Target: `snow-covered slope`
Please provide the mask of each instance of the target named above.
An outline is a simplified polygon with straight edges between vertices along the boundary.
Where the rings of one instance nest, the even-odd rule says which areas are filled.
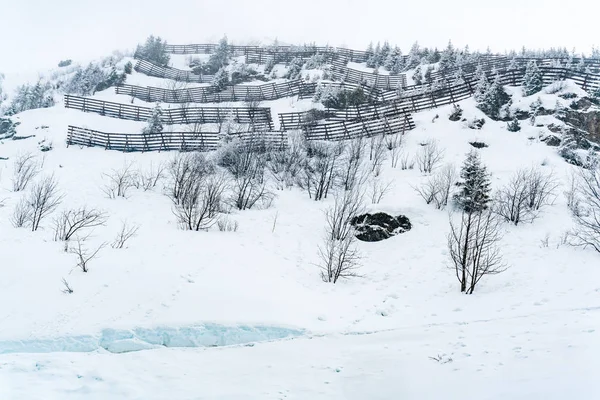
[[[140,132],[144,124],[65,109],[59,104],[52,108],[26,111],[16,116],[18,134],[34,138],[1,142],[0,191],[0,398],[130,398],[161,399],[165,398],[456,399],[470,396],[483,399],[596,398],[599,393],[592,374],[598,369],[600,306],[600,259],[595,252],[564,246],[561,239],[572,223],[560,187],[557,199],[533,224],[504,225],[502,248],[508,271],[483,280],[472,297],[460,293],[447,253],[448,213],[426,204],[413,188],[426,178],[417,169],[392,168],[387,159],[380,179],[393,185],[381,203],[368,208],[408,216],[414,229],[383,242],[358,244],[362,257],[361,277],[331,285],[320,281],[317,252],[324,232],[324,210],[333,203],[331,198],[316,203],[297,187],[279,192],[270,208],[232,212],[229,218],[238,222],[238,232],[192,232],[180,230],[161,186],[149,191],[132,189],[128,198],[108,199],[102,190],[108,171],[128,165],[141,171],[173,158],[171,153],[118,153],[95,148],[65,147],[66,127],[71,124],[109,132]],[[417,128],[406,134],[402,152],[412,159],[424,141],[435,139],[444,150],[444,162],[460,165],[474,140],[489,145],[479,151],[492,176],[492,186],[497,190],[519,168],[535,166],[554,172],[564,187],[571,167],[538,138],[548,130],[523,122],[521,132],[507,132],[505,124],[488,120],[481,131],[448,120],[451,105],[413,115]],[[108,212],[108,224],[95,229],[88,241],[91,248],[113,240],[124,220],[140,227],[125,249],[104,248],[85,273],[76,267],[76,258],[53,240],[51,217],[35,232],[14,228],[9,220],[22,194],[10,191],[14,157],[31,151],[43,165],[42,176],[54,174],[64,198],[61,209],[86,205]],[[310,101],[284,99],[266,103],[273,113],[310,108]],[[471,98],[460,103],[467,120],[484,117]],[[516,87],[512,90],[514,106],[526,109],[539,95],[523,98]],[[94,97],[126,103],[130,100],[109,89]],[[550,108],[561,100],[557,95],[541,94],[541,101]],[[41,154],[37,143],[47,137],[55,149]],[[73,286],[74,294],[61,293],[63,277]],[[152,84],[152,79],[133,73],[137,84]],[[124,354],[112,354],[143,349],[154,350]],[[563,90],[580,93],[573,84]],[[553,116],[538,120],[549,124]]]

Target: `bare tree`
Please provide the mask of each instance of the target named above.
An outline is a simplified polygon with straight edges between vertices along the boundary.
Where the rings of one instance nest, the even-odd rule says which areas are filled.
[[[250,209],[260,202],[264,203],[268,203],[273,200],[274,194],[269,190],[265,177],[265,172],[267,161],[267,154],[260,142],[249,141],[244,143],[238,142],[230,145],[229,156],[225,166],[232,176],[231,190],[231,196],[230,201],[232,205],[240,210]]]
[[[121,197],[126,198],[129,189],[135,186],[135,176],[132,168],[132,164],[128,164],[120,169],[114,169],[109,173],[104,173],[103,176],[108,182],[103,188],[104,193],[110,198],[113,199],[117,197]]]
[[[322,142],[308,142],[307,152],[308,156],[304,164],[304,168],[298,180],[299,187],[308,191],[310,197],[317,201],[327,197],[330,189],[334,186],[339,175],[340,161],[341,156],[344,152],[344,143],[340,142],[336,143]]]
[[[392,187],[392,181],[382,182],[380,177],[373,176],[370,182],[370,192],[372,204],[379,204],[384,197],[388,194]]]
[[[203,173],[193,175],[188,183],[187,181],[184,189],[180,196],[179,201],[174,207],[173,212],[182,228],[188,230],[192,230],[197,231],[207,229],[215,224],[221,207],[222,198],[227,185],[224,176],[220,174]]]
[[[576,225],[570,235],[571,237],[570,244],[583,247],[591,247],[600,253],[600,164],[591,166],[587,169],[581,168],[578,174],[576,183],[577,187],[576,192],[576,201],[577,207],[572,207],[572,212]]]
[[[30,215],[32,231],[36,231],[39,227],[42,220],[56,209],[64,197],[58,192],[58,184],[54,177],[55,176],[47,176],[36,183],[31,189],[27,198],[27,202],[30,209]]]
[[[435,199],[435,204],[437,209],[444,209],[448,204],[452,195],[452,190],[456,185],[458,174],[456,168],[453,164],[447,164],[434,174],[434,183],[438,190]]]
[[[396,168],[398,164],[402,150],[403,138],[404,132],[400,133],[386,136],[386,147],[390,153],[391,165],[392,168]]]
[[[420,172],[428,174],[432,172],[439,164],[443,160],[444,151],[440,148],[435,140],[428,140],[428,142],[422,143],[421,148],[416,157],[416,162],[419,168]]]
[[[356,139],[350,140],[345,151],[341,161],[340,174],[341,172],[341,184],[344,188],[344,190],[350,190],[357,186],[359,186],[363,184],[367,178],[365,171],[362,167],[366,149],[366,142],[362,136]]]
[[[203,176],[214,172],[214,165],[205,159],[204,154],[193,152],[195,153],[179,153],[168,163],[167,168],[168,181],[167,186],[167,194],[175,204],[179,204],[184,193],[189,190],[189,186],[194,184],[198,175]]]
[[[450,217],[450,232],[448,236],[448,247],[453,269],[460,284],[461,293],[472,294],[476,286],[484,276],[501,273],[508,267],[503,263],[497,243],[501,240],[500,224],[499,220],[491,210],[487,209],[482,211],[470,212],[462,211],[461,220],[457,225]]]
[[[110,246],[114,249],[123,249],[128,241],[132,238],[136,236],[139,229],[139,225],[131,225],[126,221],[121,222],[121,227],[117,235]]]
[[[288,133],[288,142],[284,149],[273,151],[268,155],[266,165],[267,169],[275,181],[276,188],[282,190],[286,187],[292,187],[297,179],[301,171],[306,158],[305,145],[306,140],[301,131],[297,132],[292,132]]]
[[[371,171],[375,176],[379,176],[381,172],[381,168],[385,160],[387,155],[385,151],[387,147],[385,133],[381,135],[372,136],[370,139],[370,146],[369,159],[371,162]]]
[[[357,271],[359,267],[360,255],[356,246],[356,238],[354,234],[354,229],[350,222],[352,219],[363,211],[362,201],[364,196],[356,190],[346,191],[335,197],[334,205],[326,211],[326,230],[324,242],[318,249],[320,262],[321,276],[324,282],[336,283],[341,278],[349,278],[358,276]]]
[[[578,193],[578,174],[572,171],[568,176],[568,181],[567,179],[568,184],[567,189],[563,193],[567,202],[568,208],[574,213],[576,213],[579,206],[579,201],[577,191]]]
[[[522,222],[531,222],[537,218],[539,210],[543,207],[550,204],[554,201],[557,184],[552,173],[544,174],[536,168],[530,169],[522,169],[517,171],[506,185],[498,191],[494,208],[495,212],[506,220],[511,222],[517,225]]]
[[[15,206],[11,220],[12,225],[16,228],[20,228],[26,226],[31,220],[31,210],[28,202],[23,196]]]
[[[425,200],[426,204],[430,204],[433,203],[437,209],[442,209],[446,207],[451,198],[452,187],[455,187],[458,175],[455,166],[452,164],[447,164],[436,172],[433,176],[428,177],[420,186],[413,187],[418,194]]]
[[[401,168],[402,170],[413,169],[415,164],[415,160],[411,158],[409,154],[403,153],[401,153],[400,158],[400,162]]]
[[[80,238],[82,237],[76,237],[76,244],[68,250],[69,252],[76,255],[78,259],[77,267],[79,267],[83,272],[87,273],[89,270],[88,263],[97,256],[100,251],[106,246],[106,243],[103,243],[94,250],[90,250],[85,247],[84,244],[88,237]]]
[[[59,216],[54,219],[54,241],[69,241],[72,236],[83,230],[104,225],[108,218],[107,214],[105,212],[95,209],[89,209],[85,206],[80,208],[64,210]]]
[[[24,190],[30,182],[39,172],[39,168],[34,155],[30,153],[17,155],[13,165],[13,177],[12,179],[13,191],[16,192]]]

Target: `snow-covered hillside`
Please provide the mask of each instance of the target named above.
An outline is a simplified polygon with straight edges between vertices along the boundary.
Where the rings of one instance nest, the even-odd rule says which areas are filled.
[[[556,177],[556,197],[532,223],[502,224],[501,251],[508,270],[500,274],[483,278],[472,295],[461,294],[448,251],[449,220],[458,212],[451,206],[441,210],[426,202],[415,189],[430,178],[416,168],[394,167],[387,149],[379,177],[370,176],[364,185],[366,210],[408,216],[413,229],[380,242],[357,242],[361,256],[359,276],[333,284],[321,281],[318,250],[325,233],[326,210],[333,205],[335,193],[318,202],[297,186],[278,191],[267,176],[274,198],[262,206],[242,211],[232,208],[222,217],[237,225],[235,231],[221,231],[214,226],[206,231],[181,230],[173,211],[173,202],[166,196],[167,176],[149,190],[131,187],[126,197],[108,198],[104,189],[112,171],[128,168],[141,174],[173,160],[176,152],[120,152],[91,147],[65,146],[69,124],[107,132],[140,133],[148,123],[124,120],[64,108],[61,100],[53,107],[24,111],[13,116],[19,140],[4,139],[0,144],[0,399],[213,399],[506,399],[592,399],[600,396],[595,374],[600,367],[600,255],[593,250],[566,245],[565,235],[574,225],[565,195],[572,172],[577,169],[544,142],[550,124],[565,125],[551,114],[520,122],[521,131],[508,132],[507,123],[489,119],[471,98],[458,102],[463,114],[459,121],[448,120],[455,106],[448,105],[412,114],[416,128],[403,134],[400,156],[410,164],[428,142],[435,141],[443,153],[441,165],[452,164],[457,172],[475,142],[487,145],[477,151],[491,175],[493,193],[506,185],[517,170],[534,167]],[[38,231],[14,227],[15,210],[28,191],[13,191],[14,160],[31,153],[41,170],[29,187],[42,177],[54,176],[63,199],[54,213],[42,220]],[[107,223],[89,230],[84,244],[89,252],[102,247],[83,272],[73,251],[64,251],[70,245],[54,239],[53,219],[64,210],[82,207],[104,211]],[[566,80],[561,88],[523,97],[522,87],[505,86],[512,100],[509,113],[526,110],[539,98],[544,109],[570,105],[567,92],[577,99],[587,95],[574,81]],[[260,103],[270,109],[277,129],[279,112],[306,111],[316,106],[310,99],[285,98]],[[111,88],[95,93],[92,98],[149,107],[154,105],[118,94]],[[168,81],[134,72],[127,79],[128,84],[169,88]],[[125,224],[138,230],[122,249],[110,246]],[[371,193],[374,184],[390,186],[380,202],[373,204]],[[186,56],[170,55],[174,68],[187,69]],[[486,119],[482,129],[470,129],[470,120]],[[51,151],[40,152],[41,142],[53,144]],[[223,107],[218,103],[187,106]],[[65,293],[64,279],[73,292]],[[166,110],[180,105],[161,104]],[[364,170],[371,169],[367,154]],[[245,106],[243,101],[225,106]]]

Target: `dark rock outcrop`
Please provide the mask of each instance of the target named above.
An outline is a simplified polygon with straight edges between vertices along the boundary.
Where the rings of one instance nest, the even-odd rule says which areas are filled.
[[[383,212],[379,212],[374,214],[365,214],[354,217],[351,221],[351,225],[355,227],[357,239],[368,242],[375,242],[387,239],[393,236],[410,230],[413,227],[408,218],[402,215],[395,217]]]

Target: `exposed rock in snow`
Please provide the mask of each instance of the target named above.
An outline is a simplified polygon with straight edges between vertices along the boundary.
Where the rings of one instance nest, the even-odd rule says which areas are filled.
[[[375,242],[387,239],[393,236],[410,230],[412,226],[408,218],[402,215],[395,217],[382,212],[380,212],[373,214],[363,214],[352,219],[351,224],[356,228],[357,232],[356,236],[359,240],[369,242]]]

